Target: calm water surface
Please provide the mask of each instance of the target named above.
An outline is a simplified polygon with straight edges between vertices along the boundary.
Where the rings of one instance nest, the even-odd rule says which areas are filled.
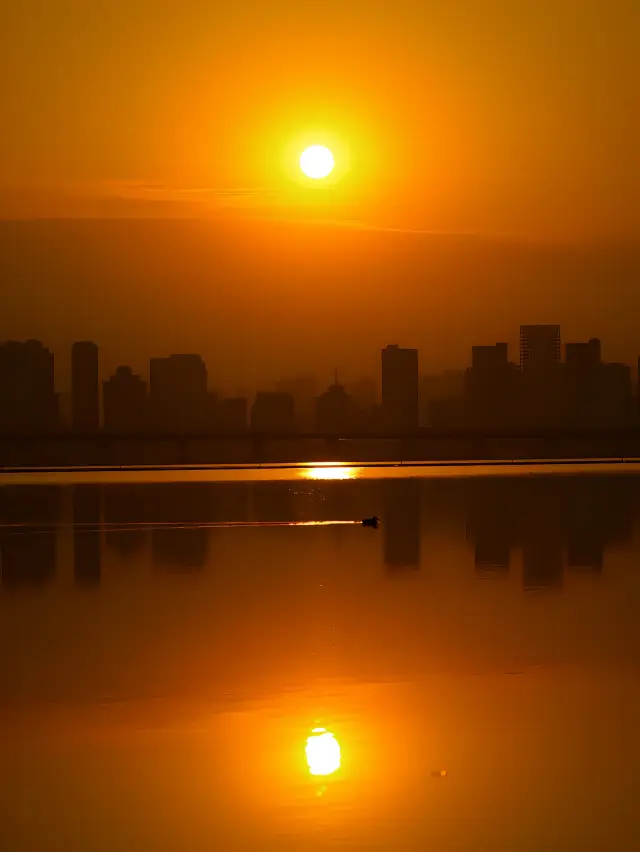
[[[640,732],[640,479],[632,467],[562,473],[555,470],[324,469],[296,471],[33,475],[6,477],[0,491],[0,848],[4,851],[275,850],[631,850],[640,848]],[[350,521],[377,514],[382,520],[378,531],[355,524],[220,526],[223,522]]]

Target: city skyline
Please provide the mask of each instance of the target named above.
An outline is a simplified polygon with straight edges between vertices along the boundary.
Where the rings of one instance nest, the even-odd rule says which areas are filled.
[[[151,356],[147,381],[123,364],[107,379],[100,380],[100,348],[92,341],[78,341],[72,345],[72,388],[69,411],[63,412],[55,386],[54,355],[40,340],[0,343],[0,427],[5,431],[46,432],[69,428],[78,433],[104,432],[225,433],[351,433],[410,433],[425,426],[501,428],[567,426],[581,427],[631,426],[639,422],[638,395],[629,365],[603,361],[601,340],[562,342],[560,325],[521,325],[518,363],[509,359],[508,343],[472,345],[468,369],[433,377],[420,372],[418,350],[391,344],[382,349],[378,379],[363,379],[358,383],[342,383],[336,368],[333,382],[325,389],[310,375],[300,373],[288,380],[275,381],[271,390],[257,389],[251,397],[228,397],[213,390],[206,362],[196,353],[174,353],[165,357]],[[443,380],[438,392],[436,378]]]

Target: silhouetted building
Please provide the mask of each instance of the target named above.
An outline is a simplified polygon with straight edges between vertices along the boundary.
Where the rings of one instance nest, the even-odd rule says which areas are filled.
[[[632,414],[632,383],[631,370],[629,366],[621,363],[608,363],[603,365],[602,370],[603,377],[602,382],[602,409],[606,417],[606,424],[610,426],[622,426],[627,425],[631,422]]]
[[[105,381],[103,387],[104,427],[107,432],[132,432],[141,431],[148,427],[148,407],[147,384],[142,378],[134,374],[128,366],[120,366],[109,380]]]
[[[293,433],[295,429],[295,420],[294,401],[291,393],[279,392],[257,392],[251,411],[251,428],[253,432],[262,433]]]
[[[83,586],[99,586],[101,579],[101,534],[100,530],[101,514],[101,492],[99,486],[91,485],[79,485],[73,487],[73,523],[74,545],[74,577],[76,585]]]
[[[561,361],[561,338],[559,325],[526,325],[520,327],[520,365],[523,369],[525,366],[544,367],[552,363]]]
[[[350,399],[344,386],[338,383],[336,375],[336,380],[324,393],[317,397],[316,404],[316,428],[318,432],[340,434],[348,431],[350,423]]]
[[[498,427],[513,426],[515,422],[515,413],[518,373],[516,366],[508,362],[508,347],[506,343],[498,343],[492,346],[472,346],[472,366],[467,372],[465,382],[466,414],[470,424],[481,427]]]
[[[72,347],[72,428],[79,432],[93,432],[99,429],[100,410],[99,397],[99,351],[95,342],[75,342]]]
[[[384,563],[390,568],[401,568],[406,567],[419,568],[421,560],[421,494],[422,482],[418,479],[399,480],[385,479],[381,481],[382,491],[382,509],[381,526],[383,535]]]
[[[173,354],[166,358],[151,358],[150,365],[149,400],[153,427],[159,431],[171,431],[184,432],[205,430],[208,406],[207,372],[205,363],[198,354]]]
[[[497,343],[493,345],[476,345],[472,346],[472,369],[483,371],[489,371],[504,368],[508,365],[508,343]]]
[[[540,427],[556,426],[564,422],[566,407],[564,396],[564,366],[561,361],[561,348],[560,325],[530,325],[520,327],[520,364],[522,372],[519,397],[516,401],[519,420],[526,425]]]
[[[597,425],[603,416],[603,374],[600,341],[594,338],[586,342],[574,342],[565,344],[565,362],[564,401],[566,412],[565,418],[568,425],[580,427]]]
[[[418,399],[418,349],[404,349],[394,344],[382,349],[382,413],[384,428],[391,431],[412,431],[417,429],[419,424]]]
[[[11,432],[51,432],[58,427],[58,401],[54,384],[54,355],[37,340],[29,340],[25,342],[10,341],[0,345],[0,431]]]
[[[599,339],[595,338],[591,338],[588,342],[570,342],[565,345],[565,361],[567,368],[579,373],[586,374],[590,374],[597,370],[601,364],[601,344]]]

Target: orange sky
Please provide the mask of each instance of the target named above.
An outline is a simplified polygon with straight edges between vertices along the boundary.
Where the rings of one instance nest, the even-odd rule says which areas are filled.
[[[335,0],[310,4],[273,0],[214,2],[210,0],[21,0],[3,8],[0,61],[3,126],[0,165],[0,217],[121,216],[309,217],[396,228],[521,234],[533,237],[629,237],[640,233],[639,114],[636,89],[639,76],[640,8],[634,0],[420,0]],[[316,140],[333,146],[341,173],[330,187],[299,187],[295,161],[301,147]]]

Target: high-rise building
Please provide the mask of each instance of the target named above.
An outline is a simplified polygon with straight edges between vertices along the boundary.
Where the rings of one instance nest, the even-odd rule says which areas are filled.
[[[600,424],[605,413],[603,396],[604,388],[604,373],[601,357],[600,341],[594,338],[586,342],[574,342],[565,344],[564,408],[565,407],[565,423],[578,427],[593,426]]]
[[[350,398],[344,386],[338,383],[337,379],[324,393],[317,397],[316,404],[316,428],[317,432],[339,434],[348,431],[350,420]]]
[[[520,327],[520,367],[544,367],[561,361],[561,338],[559,325],[526,325]]]
[[[133,374],[131,368],[126,366],[120,366],[112,376],[103,385],[104,425],[105,431],[122,432],[132,432],[141,431],[148,427],[148,405],[147,384],[140,376]]]
[[[0,345],[0,430],[7,432],[15,431],[26,432],[45,432],[55,430],[58,425],[58,398],[55,392],[54,379],[54,355],[37,340],[29,340],[25,342],[10,341]]]
[[[598,369],[601,364],[601,345],[600,340],[596,338],[592,338],[587,342],[570,342],[565,345],[565,362],[568,369],[584,373]]]
[[[150,365],[149,397],[152,423],[157,430],[197,431],[205,428],[209,406],[206,365],[198,354],[173,354],[166,358],[151,358]]]
[[[95,343],[88,341],[74,343],[72,347],[72,428],[79,432],[92,432],[98,430],[100,414],[99,409],[99,356],[98,347]]]
[[[561,341],[559,325],[529,325],[520,327],[521,397],[519,403],[519,415],[521,422],[533,427],[543,428],[557,426],[564,422],[566,414],[566,405],[564,395],[564,366],[561,361]]]
[[[517,395],[519,374],[515,365],[508,362],[508,347],[506,343],[498,343],[492,346],[472,346],[472,366],[467,372],[465,379],[465,399],[464,414],[467,422],[479,427],[509,427],[515,425],[517,417]]]
[[[607,363],[602,365],[602,395],[601,399],[605,422],[609,426],[626,426],[631,423],[632,415],[632,383],[631,370],[628,365],[619,363]]]
[[[497,343],[493,345],[478,345],[472,346],[472,368],[480,370],[490,370],[505,367],[508,363],[508,343]]]
[[[418,350],[401,348],[395,344],[382,349],[382,416],[384,428],[391,431],[412,431],[417,429],[419,424],[418,361]]]
[[[253,432],[262,433],[293,433],[295,429],[295,412],[293,396],[289,393],[281,392],[257,392],[251,411],[251,428]]]

